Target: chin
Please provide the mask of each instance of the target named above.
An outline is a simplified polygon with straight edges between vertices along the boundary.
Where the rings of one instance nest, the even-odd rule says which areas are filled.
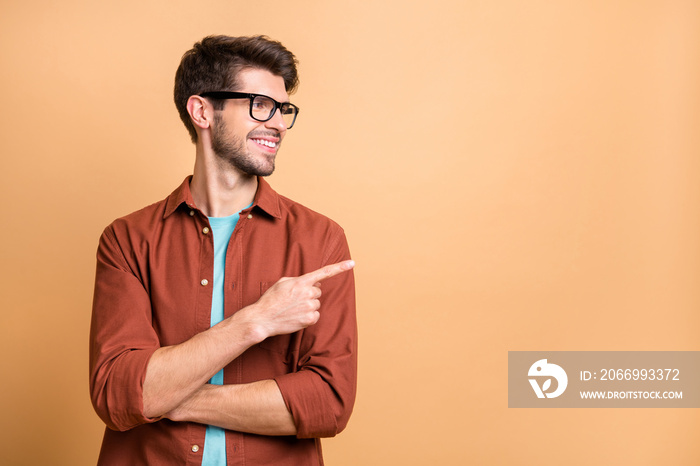
[[[256,167],[236,167],[244,173],[251,176],[259,176],[264,177],[269,176],[274,173],[275,168],[274,162],[271,166],[263,167],[258,166]]]

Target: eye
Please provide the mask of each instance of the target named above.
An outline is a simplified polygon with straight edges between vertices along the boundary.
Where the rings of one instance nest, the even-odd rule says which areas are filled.
[[[252,107],[255,110],[263,110],[268,111],[274,107],[274,104],[272,100],[266,97],[262,96],[258,96],[253,100]]]

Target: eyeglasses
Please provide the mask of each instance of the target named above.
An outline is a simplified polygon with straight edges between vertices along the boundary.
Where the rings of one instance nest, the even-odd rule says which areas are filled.
[[[278,102],[270,97],[259,94],[224,91],[214,91],[200,94],[200,97],[207,97],[218,100],[231,99],[249,99],[250,105],[250,115],[254,120],[262,122],[270,120],[274,115],[277,109],[279,109],[287,129],[291,129],[294,124],[299,111],[298,107],[288,102]]]

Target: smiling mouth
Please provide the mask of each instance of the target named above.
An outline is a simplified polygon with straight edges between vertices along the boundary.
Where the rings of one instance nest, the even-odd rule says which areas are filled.
[[[258,144],[274,149],[278,147],[278,143],[273,141],[262,139],[253,138],[252,141]]]

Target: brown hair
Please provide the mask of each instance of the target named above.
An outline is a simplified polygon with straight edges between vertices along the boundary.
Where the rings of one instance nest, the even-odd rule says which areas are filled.
[[[211,91],[236,90],[238,73],[245,68],[258,68],[263,69],[283,78],[287,93],[293,93],[298,85],[297,58],[279,42],[272,40],[265,36],[235,37],[218,35],[209,36],[194,44],[193,48],[183,55],[175,77],[174,100],[181,119],[189,131],[193,142],[197,142],[197,134],[186,107],[189,97]],[[216,109],[223,109],[224,101],[214,103]]]

